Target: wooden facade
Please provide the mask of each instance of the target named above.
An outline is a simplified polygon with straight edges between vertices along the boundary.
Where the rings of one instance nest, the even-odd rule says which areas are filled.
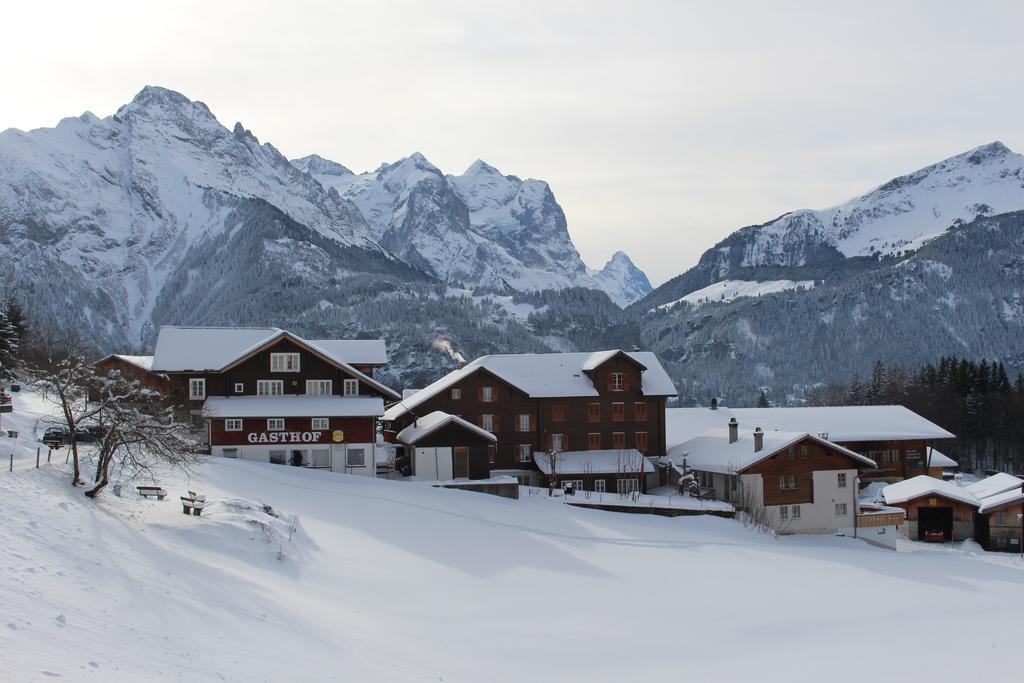
[[[598,396],[532,397],[483,366],[415,406],[417,416],[439,411],[458,416],[491,432],[497,437],[497,444],[492,449],[488,463],[492,470],[538,470],[533,462],[533,453],[556,447],[561,451],[622,449],[636,449],[648,455],[663,455],[665,451],[665,414],[666,396],[645,396],[642,391],[642,366],[626,354],[620,353],[612,356],[588,374]],[[413,412],[407,412],[385,426],[385,438],[391,438],[415,419]]]
[[[1024,540],[1024,529],[1020,516],[1024,511],[1024,505],[1020,500],[990,509],[978,515],[976,527],[976,539],[986,550],[1006,552],[1021,552],[1021,545]]]
[[[414,443],[406,444],[406,448],[452,448],[452,467],[454,478],[485,479],[490,476],[489,456],[492,443],[483,436],[455,423],[450,423],[418,439]]]
[[[815,476],[838,476],[837,471],[853,469],[863,472],[872,471],[863,464],[855,462],[852,458],[809,437],[805,438],[743,470],[739,474],[757,474],[762,476],[764,492],[763,504],[768,506],[804,504],[815,503],[813,480]],[[852,491],[855,481],[844,481],[841,487]]]
[[[922,439],[906,440],[838,442],[836,443],[873,460],[877,463],[878,469],[864,472],[862,477],[865,481],[886,480],[895,481],[925,474],[938,478],[942,477],[943,468],[939,467],[926,468],[925,460],[929,441]]]
[[[936,493],[929,493],[892,506],[905,510],[905,535],[912,540],[922,540],[926,531],[935,530],[945,533],[946,540],[961,541],[973,536],[977,506]]]
[[[167,375],[153,372],[116,354],[102,358],[95,363],[95,367],[102,375],[112,371],[118,371],[125,377],[139,382],[142,388],[156,391],[165,396],[170,394],[170,382]]]

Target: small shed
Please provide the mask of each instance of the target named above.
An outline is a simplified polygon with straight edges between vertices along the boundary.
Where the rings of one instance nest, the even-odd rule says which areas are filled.
[[[905,536],[911,539],[922,540],[926,531],[941,531],[946,540],[961,541],[973,537],[975,516],[979,506],[979,500],[976,495],[966,488],[955,483],[924,475],[920,475],[886,486],[882,492],[886,505],[902,508],[907,515],[902,529]]]
[[[435,411],[416,420],[397,434],[396,440],[406,448],[412,473],[417,478],[443,481],[462,478],[475,479],[487,479],[490,475],[490,449],[498,442],[494,434],[477,426],[458,416],[441,411]]]

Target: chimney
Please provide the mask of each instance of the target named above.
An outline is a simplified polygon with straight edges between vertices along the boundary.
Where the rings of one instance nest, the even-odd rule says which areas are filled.
[[[764,434],[761,428],[757,427],[754,431],[754,452],[760,452],[763,448],[763,438]]]
[[[728,423],[729,435],[729,444],[735,443],[738,439],[738,424],[736,418],[732,417]]]
[[[713,410],[717,410],[718,408],[718,402],[717,398],[711,398],[710,403],[710,409]]]

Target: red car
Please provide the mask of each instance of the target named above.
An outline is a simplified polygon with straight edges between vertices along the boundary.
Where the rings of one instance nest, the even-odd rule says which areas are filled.
[[[926,530],[924,533],[924,542],[945,542],[945,535],[943,531],[937,530]]]

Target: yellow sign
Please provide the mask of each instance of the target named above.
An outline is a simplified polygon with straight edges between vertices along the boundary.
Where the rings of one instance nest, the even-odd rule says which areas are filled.
[[[342,443],[344,440],[344,430],[334,430],[332,433],[332,441],[335,443]]]

